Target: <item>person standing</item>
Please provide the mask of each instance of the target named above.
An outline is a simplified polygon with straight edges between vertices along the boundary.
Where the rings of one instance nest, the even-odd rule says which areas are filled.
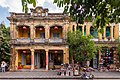
[[[2,61],[1,66],[2,72],[5,72],[6,62],[4,61]]]

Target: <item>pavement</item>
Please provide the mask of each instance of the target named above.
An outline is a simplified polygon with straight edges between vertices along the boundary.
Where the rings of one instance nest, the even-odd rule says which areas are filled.
[[[39,80],[37,79],[41,80],[39,79],[43,80],[44,79],[51,80],[56,79],[54,80],[58,79],[56,80],[62,80],[60,79],[64,80],[62,79],[67,80],[65,79],[70,80],[80,80],[80,76],[63,76],[57,75],[57,71],[51,70],[47,71],[43,70],[44,71],[29,71],[15,72],[0,72],[0,80],[5,80],[9,79],[14,80],[24,80],[22,79],[29,80]],[[93,72],[93,73],[95,77],[94,80],[102,80],[100,79],[105,80],[109,80],[107,79],[112,80],[120,80],[120,72],[112,72],[106,71],[108,72],[102,72],[97,71]]]

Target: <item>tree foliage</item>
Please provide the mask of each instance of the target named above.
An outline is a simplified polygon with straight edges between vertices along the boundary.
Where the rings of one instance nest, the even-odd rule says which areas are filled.
[[[81,31],[76,30],[78,31],[70,32],[68,32],[67,39],[67,43],[69,46],[70,55],[74,56],[75,61],[80,62],[87,61],[85,60],[90,60],[94,57],[96,50],[93,40],[92,42],[90,39],[92,37],[88,36],[81,36],[83,35],[79,32]]]
[[[103,26],[104,28],[107,24],[115,22],[116,23],[120,22],[120,0],[54,0],[53,4],[54,3],[56,3],[58,7],[64,7],[64,12],[68,14],[71,18],[72,20],[76,21],[77,24],[82,24],[86,21],[91,21],[93,22],[93,26],[96,26],[98,30],[99,27],[99,30],[102,34],[103,30]],[[36,0],[22,0],[23,11],[27,12],[28,10],[28,9],[27,5],[29,4],[33,4],[34,8],[36,5]]]
[[[10,38],[10,31],[9,33],[10,28],[9,27],[5,27],[5,25],[1,23],[0,26],[0,34],[1,38],[0,43],[0,62],[2,60],[9,61],[10,55],[10,46],[9,42]]]
[[[82,24],[86,21],[93,21],[93,25],[97,27],[98,28],[100,27],[101,28],[100,31],[102,32],[103,27],[107,26],[105,25],[107,24],[115,22],[116,23],[120,22],[120,7],[119,3],[120,5],[120,0],[54,0],[54,3],[57,3],[57,6],[60,7],[64,7],[64,12],[69,14],[72,19],[76,21],[77,25],[78,23]]]
[[[117,52],[119,57],[119,62],[120,60],[120,43],[117,48]]]
[[[28,4],[32,4],[35,8],[36,4],[36,0],[20,0],[22,1],[22,5],[23,9],[22,9],[26,14],[28,11]]]

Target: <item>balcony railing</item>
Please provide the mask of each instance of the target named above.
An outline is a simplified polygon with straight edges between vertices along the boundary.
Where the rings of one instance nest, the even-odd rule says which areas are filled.
[[[65,42],[65,39],[59,38],[51,38],[47,39],[43,38],[37,38],[33,39],[27,38],[17,38],[19,39],[15,39],[13,40],[12,38],[11,43],[12,44],[26,44],[33,43],[37,44],[42,43],[40,44],[44,43],[42,44],[46,43],[57,44],[58,43],[62,44],[63,42],[65,45],[66,40]]]
[[[45,43],[45,38],[35,38],[34,41],[34,43]]]
[[[31,39],[30,41],[30,38],[20,38],[16,39],[16,42],[19,43],[30,43]]]
[[[63,39],[59,38],[51,38],[47,41],[50,43],[63,43],[65,41]]]

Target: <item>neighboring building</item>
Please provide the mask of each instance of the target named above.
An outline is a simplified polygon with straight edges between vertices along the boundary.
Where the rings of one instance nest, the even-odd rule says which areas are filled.
[[[114,39],[118,39],[118,35],[119,29],[118,24],[112,24],[106,28],[104,28],[104,34],[102,35],[95,30],[93,29],[92,24],[91,22],[87,22],[83,25],[81,25],[78,27],[76,27],[76,23],[75,22],[71,22],[69,17],[66,15],[62,13],[48,13],[48,9],[44,9],[41,7],[36,7],[35,9],[31,9],[31,13],[26,13],[28,14],[22,13],[14,13],[13,11],[8,19],[10,20],[10,26],[11,46],[11,65],[10,69],[12,70],[25,69],[32,69],[30,70],[44,68],[47,70],[50,68],[51,68],[52,64],[53,64],[55,68],[60,68],[60,65],[65,63],[69,63],[69,48],[67,44],[66,43],[66,39],[67,31],[71,30],[76,31],[74,30],[79,29],[84,35],[88,35],[90,34],[94,36],[95,38],[91,40],[94,40],[96,44],[96,46],[97,46],[102,44],[104,47],[104,44],[108,44],[109,46],[109,48],[103,47],[103,49],[106,49],[103,53],[106,54],[101,57],[103,55],[98,52],[98,55],[91,61],[92,67],[97,68],[101,58],[106,58],[107,61],[107,58],[105,57],[111,58],[109,59],[114,60],[114,56],[115,50],[113,52],[113,49],[115,49],[117,44]],[[112,49],[112,55],[110,51],[110,55],[112,56],[107,56],[105,51],[109,50],[108,49]],[[111,63],[116,63],[112,61]]]
[[[116,48],[117,50],[118,41],[117,41],[119,37],[119,24],[116,24],[112,23],[114,24],[109,24],[107,27],[103,28],[103,34],[102,34],[96,31],[98,30],[93,27],[91,22],[86,22],[85,24],[81,25],[78,27],[76,28],[78,29],[85,35],[83,36],[92,35],[93,37],[94,38],[90,40],[93,40],[95,42],[96,46],[98,46],[102,48],[102,49],[98,51],[94,59],[91,60],[90,65],[90,66],[94,68],[99,68],[97,67],[101,64],[103,64],[104,67],[107,67],[109,65],[115,68],[119,68],[120,64],[119,63],[118,57],[120,56],[117,55],[117,51]]]

